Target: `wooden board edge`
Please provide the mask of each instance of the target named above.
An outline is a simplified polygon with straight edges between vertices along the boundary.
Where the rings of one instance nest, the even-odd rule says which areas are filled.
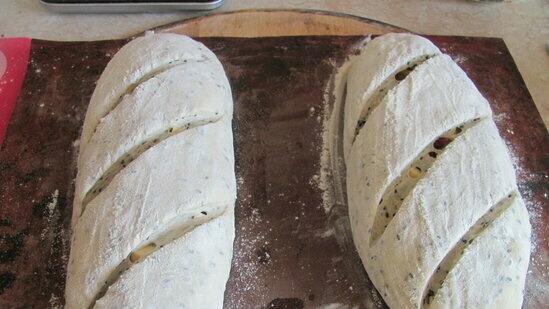
[[[156,32],[165,32],[182,34],[194,37],[264,37],[287,36],[322,35],[334,35],[343,36],[348,35],[381,34],[392,32],[406,32],[408,30],[380,22],[348,14],[316,10],[270,9],[258,10],[254,9],[210,14],[180,21],[152,29]]]

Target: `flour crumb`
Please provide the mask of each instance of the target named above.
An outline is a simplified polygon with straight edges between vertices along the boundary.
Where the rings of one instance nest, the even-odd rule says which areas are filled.
[[[456,56],[452,57],[453,61],[457,63],[458,64],[463,63],[469,60],[469,58],[463,55],[454,55]]]
[[[60,309],[64,308],[64,307],[60,299],[60,298],[53,294],[50,297],[49,301],[50,307],[48,308],[53,309]]]
[[[47,227],[43,229],[43,230],[40,235],[41,240],[45,240],[45,239],[48,235],[51,229],[56,227],[53,225],[57,224],[60,215],[57,206],[58,205],[59,191],[57,188],[52,195],[51,197],[51,201],[46,205],[47,212]]]

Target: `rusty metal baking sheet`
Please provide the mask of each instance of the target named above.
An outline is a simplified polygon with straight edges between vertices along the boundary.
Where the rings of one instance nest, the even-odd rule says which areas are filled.
[[[200,39],[218,55],[226,70],[232,86],[235,105],[234,124],[238,196],[236,208],[236,236],[232,269],[225,297],[225,308],[387,308],[369,281],[354,248],[348,226],[345,203],[331,205],[331,211],[327,212],[323,192],[326,184],[320,184],[323,127],[326,114],[332,109],[333,97],[325,96],[325,90],[330,88],[334,72],[363,38],[359,37],[309,37],[245,38],[206,38]],[[28,72],[0,153],[0,308],[58,308],[63,306],[64,280],[70,234],[69,226],[77,144],[86,108],[97,79],[108,61],[127,40],[92,42],[51,42],[34,40],[32,44]],[[533,227],[533,249],[527,281],[524,308],[544,308],[549,299],[547,288],[549,281],[547,271],[549,239],[548,217],[549,135],[503,40],[488,38],[441,37],[428,36],[434,43],[451,56],[467,73],[491,104],[500,133],[511,150],[516,166],[520,191],[527,203]]]

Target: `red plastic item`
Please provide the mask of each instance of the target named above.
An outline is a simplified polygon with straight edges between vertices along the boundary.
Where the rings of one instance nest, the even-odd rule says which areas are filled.
[[[29,56],[31,39],[29,38],[0,38],[0,147],[2,143],[13,110],[26,73]]]

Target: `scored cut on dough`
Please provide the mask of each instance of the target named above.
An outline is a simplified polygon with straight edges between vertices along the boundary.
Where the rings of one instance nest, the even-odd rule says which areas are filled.
[[[87,267],[70,267],[67,276],[67,287],[80,293],[70,293],[76,296],[79,307],[85,308],[95,297],[116,268],[135,249],[145,245],[148,237],[159,230],[165,231],[173,220],[182,219],[175,228],[180,230],[220,215],[235,201],[235,181],[225,175],[231,175],[234,164],[232,157],[232,136],[229,125],[220,121],[184,131],[171,137],[149,149],[123,169],[113,180],[108,187],[91,202],[73,229],[73,242],[69,264],[78,263]],[[67,299],[71,304],[73,299]]]
[[[419,64],[427,57],[432,57],[440,54],[440,50],[428,40],[419,36],[403,33],[391,33],[383,36],[382,40],[375,39],[366,44],[362,53],[368,56],[362,56],[354,59],[348,73],[346,100],[344,108],[345,115],[343,144],[345,158],[349,154],[359,119],[365,115],[369,108],[368,104],[371,97],[376,96],[378,92],[386,93],[390,86],[396,84],[395,75],[411,66]]]
[[[223,293],[214,293],[225,289],[225,283],[230,271],[231,261],[228,257],[232,256],[232,240],[234,236],[234,209],[230,208],[223,215],[196,228],[184,236],[158,250],[141,263],[137,264],[126,272],[120,278],[96,304],[94,308],[125,308],[129,309],[138,308],[223,308]],[[178,291],[186,291],[184,295],[180,295]]]
[[[100,122],[88,145],[80,155],[81,163],[78,170],[73,211],[73,224],[78,219],[90,198],[96,195],[91,190],[98,191],[108,183],[109,178],[143,151],[162,139],[188,128],[219,120],[222,116],[232,114],[232,106],[225,103],[231,100],[230,87],[221,65],[217,59],[210,59],[202,62],[182,64],[159,74],[138,85],[132,93],[128,95],[108,114]]]
[[[89,106],[82,135],[72,225],[71,252],[67,269],[66,308],[134,308],[138,305],[144,308],[162,306],[169,308],[185,305],[192,307],[202,302],[210,308],[222,308],[224,291],[229,274],[234,236],[234,205],[236,197],[232,127],[232,94],[222,66],[213,53],[201,44],[185,36],[174,34],[148,34],[129,43],[116,54],[102,74]],[[88,189],[97,187],[94,180],[106,175],[111,179],[105,181],[84,210],[82,202]],[[208,290],[207,299],[196,291],[201,286]],[[132,158],[117,166],[125,159],[128,154]]]
[[[444,284],[426,308],[522,308],[522,298],[521,294],[523,289],[529,261],[525,259],[530,253],[530,229],[523,227],[528,225],[528,214],[522,200],[515,197],[509,207],[471,244],[469,249],[465,251],[459,262],[448,275]],[[464,292],[463,285],[472,287]]]
[[[371,279],[382,294],[387,293],[385,299],[391,308],[415,308],[421,305],[427,282],[440,263],[452,248],[478,219],[500,200],[516,189],[513,169],[507,160],[505,146],[499,139],[492,122],[486,120],[468,130],[449,145],[405,199],[400,208],[376,243],[371,245],[365,238],[369,238],[368,231],[371,227],[359,223],[360,211],[352,219],[353,235],[362,259]]]
[[[143,80],[171,67],[188,62],[193,62],[216,58],[214,54],[202,44],[182,35],[166,34],[149,34],[142,37],[138,37],[122,47],[109,62],[100,77],[90,100],[83,127],[80,143],[80,152],[82,153],[100,120],[119,103],[124,95]]]
[[[372,113],[368,121],[361,130],[354,143],[347,161],[348,191],[354,193],[348,195],[350,215],[360,219],[362,224],[372,227],[380,200],[392,181],[404,172],[406,167],[429,145],[450,128],[455,128],[469,120],[488,116],[492,114],[487,103],[465,75],[449,57],[445,55],[430,59],[416,69],[395,88],[390,91],[380,104]],[[452,85],[461,87],[463,91],[444,91]],[[410,103],[403,104],[402,100],[409,100]]]
[[[347,171],[347,193],[351,226],[355,245],[370,278],[388,305],[393,308],[519,308],[522,302],[524,283],[529,257],[530,226],[526,209],[517,188],[512,161],[492,119],[489,105],[463,71],[447,55],[440,55],[425,61],[414,69],[378,102],[351,145],[346,161]],[[358,57],[377,59],[381,49],[371,47]],[[430,163],[419,169],[412,164],[421,161],[426,153],[433,156]],[[405,182],[411,187],[405,196],[399,196],[395,189]],[[345,121],[356,123],[356,114],[345,114]],[[368,86],[358,84],[353,91],[363,94]],[[379,66],[369,67],[362,70],[379,70]],[[451,138],[447,138],[448,132],[458,132]],[[388,37],[386,44],[393,42],[395,37]],[[434,146],[439,150],[435,152],[427,152]],[[385,40],[385,35],[371,41]],[[381,198],[391,197],[396,200],[386,201]],[[364,72],[368,77],[377,73]]]

